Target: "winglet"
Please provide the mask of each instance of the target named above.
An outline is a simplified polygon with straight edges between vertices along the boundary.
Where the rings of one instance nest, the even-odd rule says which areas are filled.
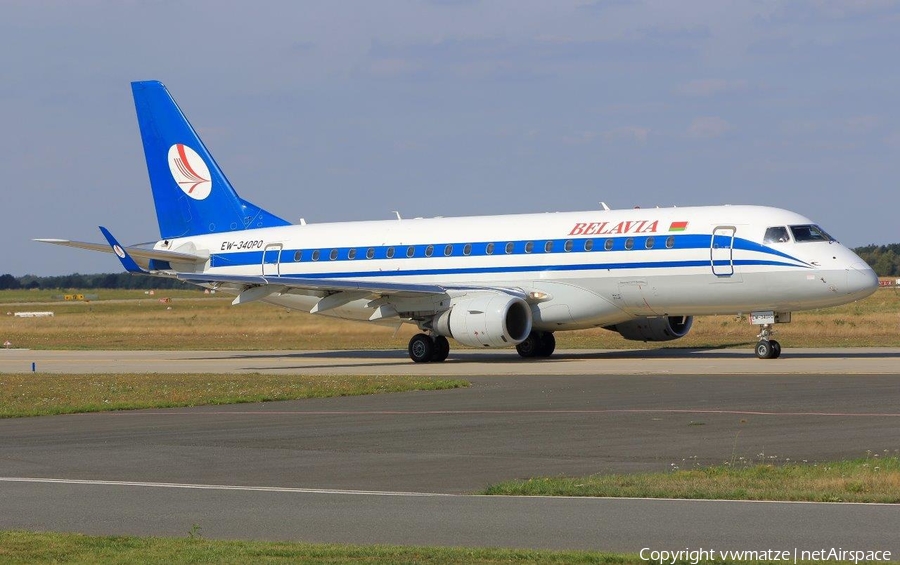
[[[133,273],[149,273],[146,270],[141,268],[125,250],[105,227],[99,225],[99,228],[108,242],[116,256],[119,258],[126,271]]]

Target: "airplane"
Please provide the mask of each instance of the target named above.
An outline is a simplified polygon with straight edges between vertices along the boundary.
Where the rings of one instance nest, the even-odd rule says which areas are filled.
[[[128,272],[175,278],[203,287],[235,294],[234,305],[258,301],[321,315],[399,327],[403,323],[415,324],[420,331],[409,340],[408,356],[417,363],[445,361],[450,353],[449,338],[473,348],[515,347],[522,358],[547,358],[555,351],[555,332],[600,327],[616,332],[629,341],[660,342],[683,338],[691,329],[694,315],[745,315],[760,328],[754,353],[763,360],[781,356],[781,344],[772,338],[775,324],[791,322],[791,313],[849,303],[872,294],[878,286],[877,274],[863,261],[807,217],[769,206],[739,205],[613,210],[607,208],[577,212],[403,219],[333,223],[291,223],[239,196],[161,81],[142,81],[131,84],[160,232],[157,243],[124,247],[102,226],[106,244],[50,239],[35,240],[116,254]]]

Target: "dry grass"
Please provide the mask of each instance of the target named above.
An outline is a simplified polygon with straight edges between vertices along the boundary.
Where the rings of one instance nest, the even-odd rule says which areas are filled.
[[[747,500],[781,500],[790,501],[896,503],[900,502],[900,459],[895,455],[883,454],[856,460],[819,464],[762,464],[739,468],[726,465],[661,473],[596,475],[578,478],[538,478],[511,481],[490,486],[485,490],[484,494],[513,495],[622,497]]]
[[[162,293],[150,300],[140,291],[118,291],[115,301],[101,300],[86,304],[53,302],[39,307],[23,308],[9,304],[12,297],[0,294],[0,301],[7,312],[29,309],[54,310],[55,318],[29,319],[0,316],[0,343],[9,340],[14,347],[41,349],[194,349],[217,350],[320,349],[403,349],[417,328],[407,324],[394,336],[394,329],[362,323],[337,320],[257,303],[232,307],[228,298],[184,292]],[[900,346],[900,289],[880,289],[874,295],[860,302],[839,307],[794,314],[792,323],[779,325],[777,338],[786,347],[875,346]],[[693,330],[687,337],[677,341],[653,344],[626,341],[616,333],[598,329],[557,333],[558,348],[593,348],[676,347],[699,348],[745,346],[754,342],[757,328],[732,316],[709,316],[695,319]],[[158,301],[163,296],[173,297],[169,304]]]
[[[93,536],[65,533],[35,533],[19,531],[0,532],[0,563],[134,564],[184,564],[205,563],[228,564],[284,564],[311,563],[339,565],[360,563],[401,565],[426,564],[454,565],[459,564],[544,564],[548,565],[581,564],[647,564],[636,555],[630,555],[594,552],[483,548],[404,547],[381,545],[365,546],[230,540],[211,540],[203,538],[203,527],[198,525],[197,532],[189,531],[179,538],[116,536]]]
[[[469,386],[467,381],[460,380],[399,376],[312,376],[253,374],[231,375],[197,374],[61,374],[0,374],[0,418],[93,412],[132,409],[228,404],[385,393],[418,390],[439,390]]]

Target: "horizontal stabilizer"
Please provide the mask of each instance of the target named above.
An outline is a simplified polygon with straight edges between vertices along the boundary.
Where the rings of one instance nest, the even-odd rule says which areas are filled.
[[[195,255],[169,251],[149,249],[140,247],[133,246],[124,248],[135,260],[147,262],[152,259],[160,261],[187,263],[205,263],[209,257],[208,253],[199,254]],[[83,242],[61,239],[35,239],[34,241],[54,244],[83,249],[108,253],[115,253],[108,243],[93,243]]]

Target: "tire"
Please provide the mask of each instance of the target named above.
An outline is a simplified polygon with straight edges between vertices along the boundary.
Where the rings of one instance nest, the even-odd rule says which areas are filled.
[[[436,336],[434,339],[434,352],[431,361],[436,362],[442,362],[446,360],[450,351],[450,344],[446,337],[442,336]]]
[[[771,358],[776,359],[780,357],[782,350],[781,346],[779,342],[774,340],[770,340],[770,343],[773,349],[773,354]]]
[[[531,358],[537,355],[539,344],[539,340],[536,332],[531,332],[526,339],[517,345],[516,349],[519,355],[524,358]]]
[[[550,357],[554,352],[556,345],[556,341],[552,332],[542,332],[538,341],[538,346],[536,355],[540,357]]]
[[[761,359],[771,359],[774,352],[774,348],[770,341],[762,340],[757,343],[755,351],[758,358]]]
[[[420,363],[428,362],[433,359],[435,347],[434,341],[428,335],[419,333],[413,336],[410,340],[408,347],[408,353],[413,362]]]

